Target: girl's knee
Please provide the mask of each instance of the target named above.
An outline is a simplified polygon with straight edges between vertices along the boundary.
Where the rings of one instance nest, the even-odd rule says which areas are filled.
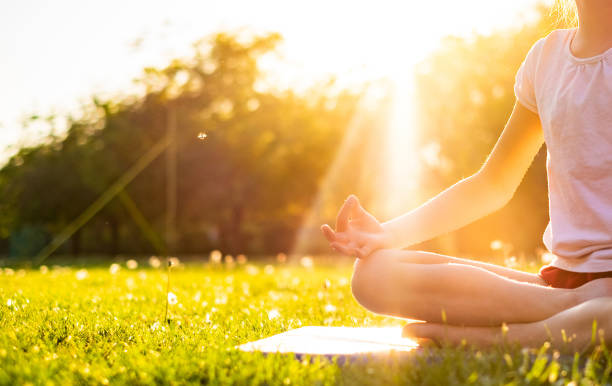
[[[386,259],[389,255],[386,249],[375,252],[366,259],[358,259],[355,264],[351,285],[353,297],[365,308],[375,313],[388,314],[390,305],[398,295],[396,286],[394,282],[396,278],[394,274],[396,266],[394,262]]]
[[[366,260],[357,259],[355,265],[351,282],[351,288],[353,296],[357,302],[367,309],[374,312],[380,312],[380,304],[384,295],[381,291],[377,290],[377,283],[380,277],[382,268],[373,263],[370,259]]]

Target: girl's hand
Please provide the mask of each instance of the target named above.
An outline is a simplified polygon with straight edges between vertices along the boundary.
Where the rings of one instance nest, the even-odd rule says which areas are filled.
[[[349,256],[356,256],[360,258],[365,258],[376,250],[390,246],[390,237],[378,220],[361,206],[356,196],[350,195],[338,213],[335,232],[327,223],[321,227],[323,233],[330,243],[330,246],[336,251]]]

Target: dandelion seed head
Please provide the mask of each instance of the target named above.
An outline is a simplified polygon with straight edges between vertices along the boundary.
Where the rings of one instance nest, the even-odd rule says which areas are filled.
[[[326,306],[325,304],[324,310],[325,312],[332,313],[336,311],[337,310],[336,306],[335,306],[331,304],[327,304]]]
[[[274,309],[273,309],[269,311],[268,312],[268,318],[269,320],[273,320],[281,316],[278,310]]]
[[[211,262],[215,264],[221,263],[222,255],[221,251],[217,250],[214,250],[210,252],[210,256],[209,257]]]
[[[199,302],[201,298],[201,291],[198,291],[194,294],[193,299],[195,302]]]
[[[314,262],[312,257],[310,256],[303,256],[300,260],[300,264],[305,268],[311,269],[314,265]]]
[[[273,274],[275,270],[273,266],[271,265],[266,265],[264,268],[264,273],[267,275],[271,275]]]
[[[168,292],[167,299],[168,299],[168,303],[172,305],[176,304],[178,301],[177,296],[172,292]]]
[[[231,265],[234,263],[234,259],[233,256],[228,254],[228,255],[225,256],[224,260],[226,264]]]
[[[39,269],[42,274],[47,274],[49,269],[48,268],[46,265],[41,265]]]
[[[168,265],[172,267],[178,267],[180,265],[180,261],[178,257],[170,257],[168,260]]]
[[[117,274],[120,270],[120,265],[115,263],[114,263],[110,265],[109,270],[110,274],[113,275]]]
[[[156,256],[151,256],[148,261],[150,266],[154,268],[159,268],[161,264],[161,263],[160,259]]]
[[[248,260],[245,254],[240,254],[236,256],[236,260],[239,265],[245,265]]]
[[[255,266],[250,264],[248,265],[247,265],[245,269],[247,274],[252,275],[256,275],[259,273],[259,269]]]
[[[75,274],[77,280],[83,280],[87,278],[88,278],[89,275],[87,270],[85,269],[79,269]]]
[[[277,262],[281,263],[285,263],[287,260],[287,255],[284,253],[278,253],[276,257]]]
[[[127,259],[126,265],[128,269],[133,270],[137,268],[138,267],[138,263],[137,261],[133,259],[129,259],[128,261]]]

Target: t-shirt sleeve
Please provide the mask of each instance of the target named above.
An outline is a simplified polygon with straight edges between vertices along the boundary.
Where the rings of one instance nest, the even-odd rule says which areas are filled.
[[[534,81],[538,59],[544,39],[541,39],[533,45],[521,65],[516,74],[514,89],[515,96],[520,103],[533,112],[538,113],[537,103],[535,89],[535,83]]]

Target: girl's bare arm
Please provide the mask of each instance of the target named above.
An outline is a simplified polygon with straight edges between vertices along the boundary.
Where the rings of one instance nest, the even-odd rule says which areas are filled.
[[[504,206],[511,198],[542,144],[543,138],[539,116],[517,102],[509,119],[498,141],[481,169],[473,175],[462,180],[412,211],[382,224],[388,243],[387,247],[406,247],[454,230],[466,225]]]

